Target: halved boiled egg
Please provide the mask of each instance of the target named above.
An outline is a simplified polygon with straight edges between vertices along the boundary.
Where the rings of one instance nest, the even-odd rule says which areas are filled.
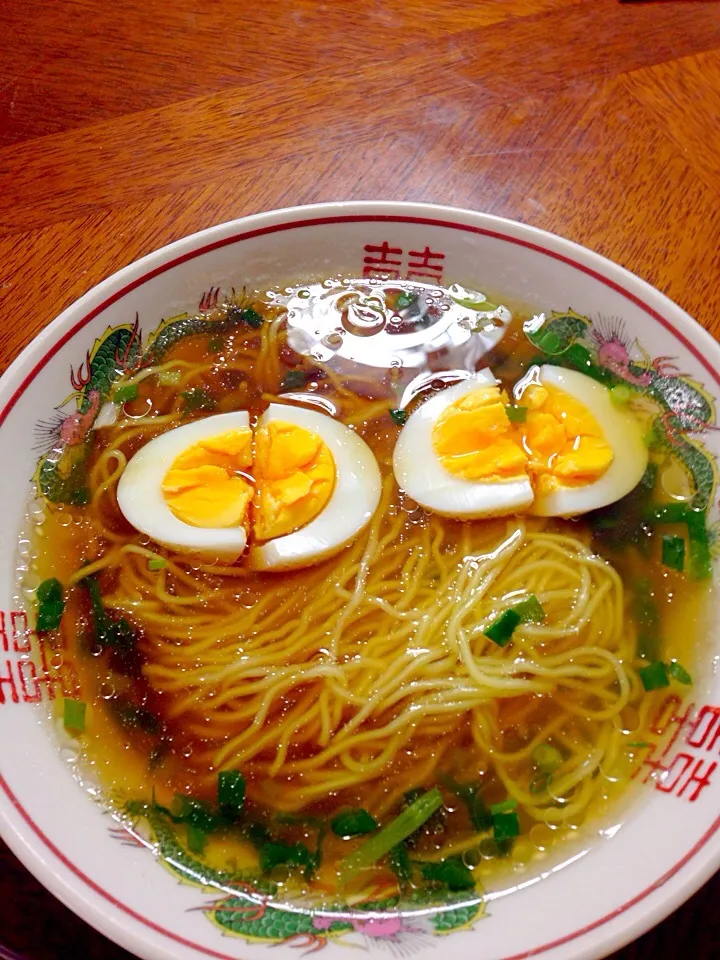
[[[257,491],[255,502],[255,543],[251,546],[248,561],[253,569],[289,569],[313,563],[337,553],[363,529],[377,509],[381,493],[381,477],[376,459],[365,442],[345,425],[318,411],[272,403],[260,418],[256,432],[255,472]],[[293,434],[302,435],[302,443],[292,443]]]
[[[630,412],[617,407],[605,387],[584,374],[551,366],[535,367],[514,389],[513,405],[488,369],[434,396],[411,415],[403,429],[395,449],[394,468],[398,484],[421,505],[436,513],[462,518],[485,517],[528,512],[543,516],[572,516],[607,505],[629,493],[641,479],[648,463],[648,452],[642,437],[642,427]]]
[[[247,559],[253,569],[287,569],[312,564],[341,550],[359,533],[375,512],[380,498],[381,481],[377,462],[365,442],[345,425],[322,413],[273,403],[263,415],[254,431],[250,428],[247,410],[212,416],[172,430],[152,440],[131,459],[118,484],[118,503],[128,522],[161,544],[210,559],[233,562],[243,553],[249,538],[254,540]]]
[[[535,369],[514,390],[516,403],[527,409],[525,422],[519,425],[522,442],[528,454],[528,469],[535,487],[535,497],[530,512],[540,516],[573,516],[608,505],[628,494],[640,481],[648,465],[648,452],[641,424],[631,412],[616,405],[606,387],[585,374],[555,366],[544,365]]]
[[[118,485],[117,494],[118,504],[125,518],[137,529],[169,548],[232,562],[241,555],[247,543],[248,511],[255,490],[247,475],[252,463],[252,435],[247,411],[237,411],[205,418],[169,431],[150,441],[135,454],[125,468]]]
[[[533,500],[533,489],[525,469],[527,457],[517,441],[506,412],[507,398],[490,370],[485,369],[433,396],[412,414],[403,428],[396,444],[393,460],[395,476],[400,487],[417,502],[433,512],[446,516],[464,518],[487,517],[525,511]]]

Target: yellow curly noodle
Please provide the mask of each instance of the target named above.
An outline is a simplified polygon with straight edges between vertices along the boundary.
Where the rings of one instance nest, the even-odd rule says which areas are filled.
[[[219,770],[238,769],[246,776],[251,800],[275,811],[332,811],[345,805],[362,805],[380,819],[394,813],[405,791],[447,781],[479,782],[489,803],[511,797],[518,802],[524,835],[537,823],[555,828],[576,825],[629,774],[627,740],[642,739],[656,697],[645,696],[634,668],[636,637],[618,572],[589,548],[589,531],[580,523],[515,519],[461,523],[426,514],[397,491],[390,464],[397,429],[388,415],[390,390],[383,379],[345,384],[327,371],[317,388],[373,447],[385,479],[381,504],[367,530],[338,557],[294,574],[258,574],[239,565],[214,565],[162,550],[128,527],[118,513],[115,491],[126,462],[143,443],[184,421],[181,393],[197,386],[211,389],[218,376],[237,371],[231,391],[219,391],[216,412],[244,404],[256,415],[270,401],[283,400],[279,386],[288,367],[284,324],[281,319],[226,339],[221,359],[207,356],[207,337],[189,337],[165,353],[160,364],[135,374],[140,393],[114,426],[99,429],[89,472],[89,521],[63,530],[63,556],[77,558],[69,583],[97,573],[106,607],[139,627],[143,681],[178,751],[144,778],[145,793],[171,798],[174,788],[213,798]],[[533,593],[547,614],[543,623],[522,623],[504,648],[483,633],[499,613]],[[468,851],[484,841],[468,824],[426,851],[425,860]],[[532,757],[538,746],[552,743],[564,758],[552,777],[540,776]],[[80,668],[96,705],[103,672],[86,659]],[[116,727],[89,724],[87,737],[117,739]],[[176,370],[180,383],[159,389],[157,373]],[[147,562],[162,554],[165,568],[151,571]],[[135,751],[150,750],[141,737],[133,742]]]

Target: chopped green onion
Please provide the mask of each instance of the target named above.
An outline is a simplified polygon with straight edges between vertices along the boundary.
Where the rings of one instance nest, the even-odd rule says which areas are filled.
[[[551,331],[547,330],[536,338],[535,343],[545,354],[556,355],[562,352],[562,342],[558,336]]]
[[[665,535],[662,539],[662,562],[666,567],[680,572],[684,572],[685,560],[685,541],[681,536]]]
[[[157,375],[158,383],[163,386],[171,386],[179,384],[181,380],[181,372],[178,370],[169,369],[167,370],[163,370]]]
[[[305,372],[301,370],[289,370],[284,376],[280,385],[280,392],[299,389],[305,385],[307,381],[307,376]]]
[[[86,724],[86,703],[72,699],[65,698],[63,702],[63,721],[65,729],[73,733],[84,733]]]
[[[667,669],[665,665],[662,661],[655,661],[639,670],[639,674],[642,684],[646,691],[650,691],[669,686],[669,681]]]
[[[490,808],[490,812],[493,817],[497,815],[516,811],[518,806],[517,801],[515,798],[510,797],[505,800],[492,805]]]
[[[563,761],[562,753],[554,747],[548,744],[540,744],[532,751],[532,758],[535,765],[540,771],[546,774],[550,774],[554,773]]]
[[[58,629],[65,606],[62,586],[58,578],[49,578],[41,583],[37,588],[36,595],[38,603],[38,609],[36,621],[36,630],[40,632]]]
[[[207,832],[193,823],[188,823],[186,829],[187,843],[189,851],[196,854],[202,854],[205,848],[207,842],[208,836]]]
[[[688,504],[683,502],[674,502],[665,504],[651,504],[645,511],[645,517],[649,522],[660,524],[687,523],[692,515],[702,515],[701,512],[697,511]]]
[[[260,853],[260,866],[263,873],[269,873],[275,866],[282,865],[298,866],[309,868],[313,867],[313,857],[309,850],[301,843],[288,844],[276,841],[270,841],[262,846]]]
[[[215,336],[209,339],[207,347],[209,353],[214,354],[218,353],[224,348],[224,341],[222,337]]]
[[[648,741],[633,741],[624,745],[628,748],[647,748],[653,745]]]
[[[360,871],[369,867],[422,826],[442,805],[443,801],[439,789],[436,787],[423,794],[407,807],[392,821],[373,836],[364,842],[362,846],[343,862],[343,872],[346,877],[350,877]]]
[[[400,409],[389,409],[390,416],[394,423],[398,426],[403,426],[407,422],[409,415],[406,410]]]
[[[583,368],[591,368],[594,366],[592,360],[592,355],[588,349],[581,344],[574,343],[563,352],[563,362],[568,362],[576,367]]]
[[[456,297],[451,295],[451,298],[458,306],[478,312],[491,312],[497,310],[499,306],[487,300],[478,301],[470,298]]]
[[[526,406],[511,404],[507,404],[505,407],[506,414],[509,421],[515,423],[522,423],[526,422],[528,409]]]
[[[486,636],[500,647],[504,647],[510,640],[514,631],[522,620],[521,615],[511,608],[506,610],[489,625],[483,634]]]
[[[398,880],[401,889],[406,888],[412,877],[412,867],[407,849],[404,843],[399,843],[390,850],[387,856],[388,865]]]
[[[263,325],[264,319],[261,314],[251,308],[246,308],[241,310],[240,311],[240,319],[251,327],[257,329]]]
[[[511,609],[515,611],[520,617],[523,623],[540,623],[545,620],[546,614],[540,602],[533,593],[525,599],[514,605]]]
[[[258,329],[263,326],[264,320],[261,314],[251,308],[240,308],[235,304],[231,304],[227,309],[226,316],[229,321],[233,323],[244,323],[253,328]]]
[[[166,567],[166,562],[165,558],[161,557],[153,557],[148,560],[148,569],[151,571],[158,571]]]
[[[609,389],[610,397],[613,403],[618,406],[623,407],[627,405],[632,397],[632,390],[625,384],[619,384]]]
[[[410,805],[423,795],[425,791],[419,787],[414,787],[407,791],[403,795],[403,806],[405,807]]]
[[[643,578],[636,583],[633,607],[633,615],[638,627],[638,652],[641,657],[650,660],[657,659],[661,648],[660,623],[660,617],[657,605],[653,593],[651,584],[648,578]]]
[[[421,870],[423,878],[433,883],[440,884],[452,892],[475,888],[475,882],[472,872],[462,861],[459,857],[451,857],[437,863],[423,863]]]
[[[696,511],[690,515],[687,522],[689,541],[689,550],[690,558],[689,572],[692,579],[698,580],[712,578],[712,560],[709,537],[707,529],[705,514]]]
[[[483,832],[491,827],[491,814],[483,799],[480,786],[476,784],[461,784],[448,777],[442,777],[443,783],[447,788],[461,799],[467,808],[471,823],[477,832]]]
[[[414,303],[418,298],[418,294],[402,291],[397,297],[395,303],[395,309],[398,310],[404,309]]]
[[[116,387],[113,393],[112,401],[119,403],[124,403],[138,398],[139,390],[137,384],[127,384]]]
[[[493,837],[496,843],[500,844],[503,841],[511,840],[517,837],[520,832],[520,828],[518,814],[513,811],[508,813],[500,813],[493,815]]]
[[[331,829],[336,836],[348,838],[370,833],[377,829],[379,825],[373,816],[366,810],[362,808],[357,808],[338,814],[331,822]]]
[[[705,513],[692,507],[689,503],[675,503],[655,505],[648,508],[644,514],[644,519],[651,524],[664,524],[685,523],[688,529],[689,549],[689,572],[692,579],[706,579],[712,576],[712,560]]]
[[[219,826],[219,820],[206,803],[195,798],[177,794],[174,799],[173,806],[176,812],[177,822],[191,824],[207,835]]]
[[[117,697],[109,701],[110,709],[123,729],[139,729],[146,733],[153,735],[159,733],[163,723],[155,714],[143,707],[138,706],[125,698]]]
[[[198,411],[205,410],[213,410],[216,406],[216,400],[203,388],[192,388],[179,394],[184,399],[183,414],[187,414]]]
[[[218,788],[217,795],[220,808],[224,815],[234,820],[238,818],[243,810],[245,802],[246,785],[244,776],[238,770],[220,771],[218,778]]]
[[[86,588],[90,596],[91,608],[91,616],[96,642],[102,646],[110,646],[116,648],[120,651],[129,651],[136,645],[137,635],[133,626],[125,618],[115,619],[106,612],[97,580],[92,575],[82,579],[79,583]]]
[[[688,685],[692,685],[693,681],[691,675],[679,664],[677,660],[672,660],[667,666],[667,671],[670,676],[681,684]]]

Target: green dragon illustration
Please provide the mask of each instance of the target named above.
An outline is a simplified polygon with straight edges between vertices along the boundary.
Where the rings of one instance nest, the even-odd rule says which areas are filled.
[[[200,310],[206,312],[195,315],[185,313],[163,320],[150,336],[147,348],[143,351],[138,315],[133,323],[109,328],[94,344],[77,370],[71,369],[70,380],[74,391],[59,407],[74,401],[75,408],[69,415],[59,415],[38,425],[38,438],[43,447],[50,450],[40,459],[35,478],[41,493],[51,502],[81,505],[87,501],[87,490],[84,482],[85,464],[91,448],[90,430],[101,407],[110,397],[114,383],[121,377],[135,373],[151,365],[162,363],[168,351],[181,340],[189,336],[203,334],[221,334],[248,323],[247,315],[261,319],[254,311],[247,309],[250,302],[243,293],[236,295],[234,289],[227,302],[218,308],[219,289],[215,288],[201,298]]]
[[[673,454],[684,466],[695,488],[690,506],[699,511],[706,511],[713,501],[718,479],[716,460],[702,442],[690,436],[718,428],[714,424],[715,412],[712,399],[697,382],[679,372],[669,357],[660,357],[643,364],[631,360],[628,347],[617,331],[606,333],[587,318],[569,310],[563,313],[552,312],[549,318],[535,318],[525,323],[525,332],[529,340],[543,354],[542,361],[548,360],[580,370],[610,387],[624,386],[655,403],[659,411],[651,425],[649,439],[653,448]]]
[[[446,894],[440,903],[432,891],[417,891],[408,901],[393,897],[356,904],[352,909],[341,903],[317,909],[307,905],[285,904],[272,900],[279,888],[253,870],[229,871],[214,868],[189,853],[181,843],[174,828],[155,806],[141,802],[129,802],[124,809],[136,820],[143,819],[149,826],[157,854],[163,866],[182,881],[196,886],[205,893],[223,893],[218,899],[199,908],[224,933],[251,941],[271,944],[294,943],[313,951],[354,932],[368,939],[385,939],[396,942],[400,938],[447,934],[471,926],[485,915],[484,900],[475,894],[469,902],[467,893]]]
[[[134,323],[110,328],[96,341],[77,371],[71,369],[71,381],[74,391],[61,406],[75,399],[75,410],[68,415],[40,425],[40,436],[52,443],[52,449],[39,462],[35,479],[42,494],[52,502],[80,505],[87,501],[87,492],[84,481],[85,463],[90,450],[89,431],[102,405],[109,397],[113,384],[120,376],[139,368],[141,352],[141,337],[139,329],[139,318],[137,314]]]

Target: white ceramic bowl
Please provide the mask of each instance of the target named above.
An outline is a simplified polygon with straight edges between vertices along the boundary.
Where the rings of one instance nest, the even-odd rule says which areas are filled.
[[[663,730],[659,730],[620,827],[581,834],[569,863],[552,862],[509,895],[488,898],[486,915],[446,938],[433,918],[383,916],[350,922],[339,939],[308,917],[284,918],[283,932],[304,934],[278,945],[280,926],[270,924],[272,907],[265,907],[264,939],[249,942],[209,923],[201,907],[221,895],[182,884],[158,864],[148,849],[118,842],[113,819],[75,782],[46,722],[48,696],[61,694],[62,677],[45,675],[30,652],[32,645],[16,595],[17,543],[37,455],[33,428],[68,394],[70,367],[77,371],[89,348],[109,327],[131,323],[138,313],[142,330],[150,331],[164,318],[196,309],[203,292],[323,276],[360,276],[375,269],[475,285],[548,310],[573,310],[603,324],[608,361],[621,366],[640,344],[651,358],[671,358],[677,369],[703,385],[711,398],[720,396],[720,346],[683,311],[640,279],[586,249],[528,226],[464,210],[417,204],[371,202],[327,204],[267,213],[212,228],[165,247],[105,280],[52,322],[13,363],[0,382],[0,462],[2,466],[3,516],[0,544],[0,832],[13,851],[53,894],[110,938],[144,958],[261,958],[273,943],[272,957],[298,957],[298,946],[320,947],[327,960],[348,956],[348,945],[365,946],[372,956],[445,954],[450,944],[457,960],[598,959],[651,927],[698,888],[720,865],[720,771],[716,770],[720,727],[720,685],[713,668],[720,654],[720,628],[703,640],[697,653],[694,688],[688,702],[671,704]],[[702,440],[715,455],[720,449],[717,432],[709,431]],[[617,341],[610,341],[609,324],[623,332]],[[659,360],[656,370],[670,376],[674,370]],[[462,916],[444,924],[461,928]]]

